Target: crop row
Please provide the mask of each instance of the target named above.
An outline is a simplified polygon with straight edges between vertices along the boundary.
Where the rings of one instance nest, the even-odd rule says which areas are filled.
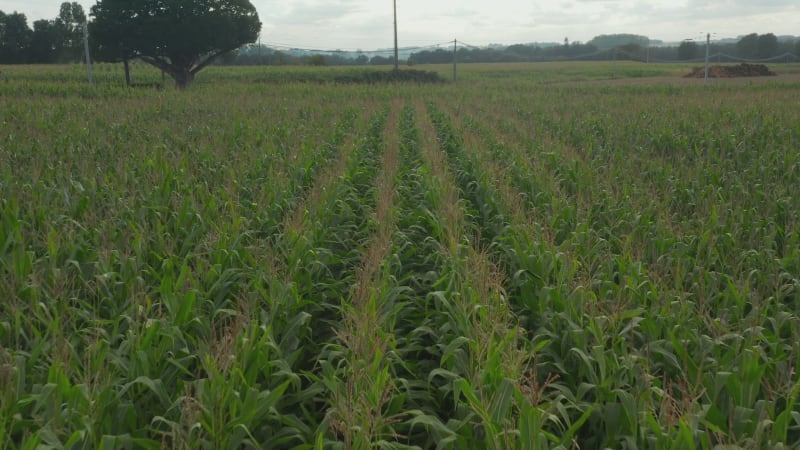
[[[750,226],[718,215],[713,209],[726,207],[735,214],[741,204],[713,205],[710,219],[700,224],[703,235],[675,234],[673,223],[660,221],[666,208],[651,203],[651,196],[641,198],[635,172],[637,156],[629,154],[628,139],[620,138],[617,147],[605,148],[601,161],[584,154],[595,149],[589,138],[553,139],[577,134],[573,125],[558,130],[552,122],[532,137],[529,122],[511,119],[508,110],[465,117],[462,123],[470,148],[455,159],[462,167],[471,156],[486,159],[472,164],[489,168],[499,163],[501,167],[492,174],[501,189],[517,192],[505,198],[524,198],[523,207],[543,229],[539,239],[564,256],[575,271],[553,288],[569,304],[568,317],[551,315],[561,309],[562,302],[548,302],[538,333],[547,333],[561,348],[546,347],[538,360],[576,393],[584,392],[586,401],[599,407],[584,429],[605,429],[604,433],[581,439],[587,443],[603,439],[595,445],[669,446],[709,446],[729,442],[758,442],[760,447],[791,440],[795,402],[784,403],[783,398],[792,398],[797,386],[785,373],[797,364],[797,351],[785,345],[795,328],[796,317],[787,300],[793,298],[792,275],[780,277],[790,284],[782,288],[759,288],[756,277],[763,268],[797,261],[783,258],[770,259],[771,240],[742,251],[751,253],[745,261],[736,261],[737,245],[742,236],[719,230]],[[663,267],[682,272],[681,263],[689,265],[690,284],[680,278],[673,284]],[[476,104],[456,105],[455,111],[475,111],[481,107]],[[477,191],[481,184],[475,176],[463,189]],[[674,266],[664,260],[686,255]],[[670,242],[686,242],[680,253]],[[739,281],[740,271],[749,272],[748,281]],[[491,191],[477,202],[490,203]],[[609,124],[607,135],[622,127]],[[612,153],[617,165],[609,164],[607,155]],[[629,204],[648,204],[638,211]],[[580,364],[575,366],[574,354],[580,355]],[[656,165],[662,169],[670,165],[662,161]],[[525,295],[520,300],[544,297]],[[567,325],[579,325],[572,333]]]
[[[232,72],[216,86],[200,83],[191,92],[129,91],[106,85],[78,96],[81,87],[31,78],[9,82],[24,89],[0,100],[0,232],[0,448],[518,448],[787,448],[800,442],[798,299],[798,112],[776,106],[782,98],[796,99],[795,91],[781,84],[700,89],[695,86],[547,84],[519,70],[474,73],[457,85],[356,86],[240,83]]]
[[[285,218],[315,181],[321,168],[338,155],[357,116],[349,111],[334,119],[328,106],[284,110],[264,109],[260,117],[275,118],[265,128],[250,117],[239,117],[219,134],[202,115],[224,113],[201,105],[176,112],[174,105],[165,107],[176,120],[166,126],[148,114],[122,116],[112,110],[104,134],[83,133],[78,126],[59,135],[48,129],[40,129],[39,158],[32,158],[8,139],[17,131],[30,136],[32,123],[23,116],[12,116],[2,158],[9,160],[3,184],[1,243],[3,305],[0,332],[3,384],[0,429],[4,446],[27,445],[109,447],[237,447],[244,442],[283,442],[291,432],[287,423],[297,427],[305,420],[271,412],[297,378],[281,371],[281,364],[304,353],[285,336],[272,331],[280,325],[264,305],[275,258],[268,253]],[[104,140],[120,142],[134,151],[113,153]],[[285,327],[297,327],[302,315],[288,318]],[[51,112],[74,107],[57,102]]]

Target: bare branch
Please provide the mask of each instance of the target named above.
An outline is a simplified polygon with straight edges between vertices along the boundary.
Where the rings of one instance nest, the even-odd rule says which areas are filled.
[[[156,67],[166,72],[171,73],[173,72],[172,66],[169,62],[157,57],[141,56],[138,58],[146,63]]]
[[[232,47],[234,48],[229,48],[215,53],[207,58],[201,63],[195,66],[191,71],[192,75],[197,73],[213,62],[214,59],[226,53],[234,50],[239,47]]]

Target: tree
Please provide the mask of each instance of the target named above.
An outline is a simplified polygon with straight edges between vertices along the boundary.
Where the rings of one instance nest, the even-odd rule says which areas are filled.
[[[610,35],[600,35],[595,37],[587,43],[593,45],[602,50],[608,50],[620,47],[629,44],[637,44],[642,47],[646,47],[650,45],[650,41],[648,37],[639,35],[629,34],[614,34]]]
[[[683,41],[679,46],[677,51],[679,60],[691,60],[696,58],[698,54],[699,47],[696,42],[692,41]]]
[[[323,66],[327,65],[325,56],[320,54],[315,54],[310,56],[308,60],[308,64],[312,66]]]
[[[737,44],[737,53],[739,57],[744,58],[749,58],[754,59],[758,57],[758,42],[759,38],[756,33],[751,33],[741,38]]]
[[[38,20],[33,23],[33,31],[31,36],[31,40],[29,54],[29,62],[34,63],[52,63],[56,61],[58,36],[58,31],[51,20]]]
[[[639,44],[631,43],[613,49],[618,52],[617,54],[620,59],[639,60],[644,60],[643,54],[644,52],[642,47]]]
[[[63,2],[60,7],[60,11],[58,16],[53,23],[56,35],[56,48],[57,58],[59,62],[75,62],[80,60],[84,50],[83,43],[84,27],[86,23],[86,16],[82,6],[76,2]]]
[[[95,18],[89,25],[90,42],[93,56],[97,61],[116,62],[123,62],[125,75],[126,85],[131,86],[130,61],[137,56],[136,43],[140,38],[140,32],[135,19],[135,11],[127,7],[133,6],[128,2],[116,0],[105,0],[102,5],[99,3],[92,7],[90,14]]]
[[[370,64],[373,65],[383,65],[394,64],[394,57],[390,58],[382,56],[376,55],[377,56],[373,56],[370,60]]]
[[[0,10],[0,64],[19,64],[27,62],[27,55],[30,44],[32,32],[28,27],[26,15],[15,12],[7,15]]]
[[[97,46],[104,49],[104,58],[116,54],[116,58],[123,60],[135,57],[164,71],[174,79],[178,88],[185,88],[192,83],[197,73],[209,65],[217,57],[257,40],[261,25],[255,7],[247,0],[100,0],[91,8],[92,21],[90,33]]]
[[[758,36],[757,45],[757,53],[759,58],[764,59],[770,58],[778,54],[779,44],[778,39],[776,35],[772,33],[768,33],[766,34]]]
[[[519,44],[515,44],[507,47],[505,52],[514,56],[518,56],[520,60],[532,60],[538,48],[534,46],[528,45]]]

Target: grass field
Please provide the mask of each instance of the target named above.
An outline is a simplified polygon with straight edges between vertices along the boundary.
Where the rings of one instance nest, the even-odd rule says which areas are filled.
[[[352,68],[210,68],[186,91],[123,88],[120,66],[96,66],[97,85],[86,85],[82,67],[0,67],[0,449],[238,449],[242,448],[603,449],[787,449],[800,447],[800,266],[800,65],[776,66],[777,78],[703,81],[680,78],[689,66],[607,62],[459,66],[459,83],[366,85],[294,82],[292,78],[313,72],[323,77]],[[135,82],[156,83],[161,74],[135,65]],[[421,67],[451,77],[450,66]]]

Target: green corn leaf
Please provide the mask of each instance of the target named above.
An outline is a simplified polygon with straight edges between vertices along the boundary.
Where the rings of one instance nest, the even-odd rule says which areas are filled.
[[[512,401],[515,391],[515,385],[513,381],[507,378],[504,378],[496,389],[492,397],[489,407],[490,415],[493,423],[499,424],[509,417],[511,410]]]

